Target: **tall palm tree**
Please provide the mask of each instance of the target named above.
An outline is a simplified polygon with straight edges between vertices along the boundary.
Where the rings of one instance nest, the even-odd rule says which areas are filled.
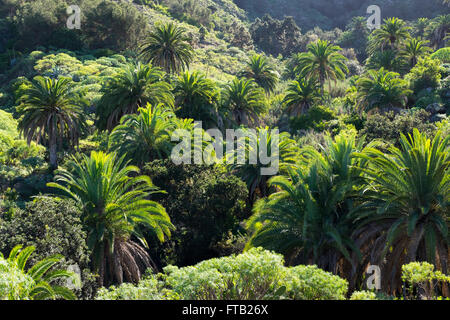
[[[267,198],[259,200],[254,207],[253,216],[249,219],[247,227],[254,232],[246,247],[259,246],[285,254],[290,263],[294,262],[310,264],[316,264],[321,268],[336,273],[346,274],[353,264],[353,270],[356,265],[354,256],[360,256],[359,251],[351,237],[353,228],[353,211],[355,207],[354,200],[357,195],[356,191],[362,187],[361,170],[365,163],[354,155],[362,150],[362,141],[356,142],[354,137],[337,136],[334,142],[328,137],[326,146],[323,150],[323,154],[311,149],[303,150],[304,155],[308,162],[296,168],[288,167],[288,175],[272,177],[268,184],[277,188],[277,192],[272,194]]]
[[[22,288],[26,292],[21,292],[19,297],[6,297],[9,299],[14,299],[18,298],[22,299],[26,298],[30,298],[35,300],[58,299],[74,300],[76,297],[72,291],[66,287],[56,284],[59,280],[70,279],[74,284],[78,280],[73,272],[71,272],[64,270],[50,270],[64,258],[63,256],[59,255],[48,257],[36,263],[25,272],[25,268],[29,258],[35,250],[35,246],[30,246],[22,249],[23,245],[16,245],[11,251],[7,260],[7,268],[14,268],[21,272],[32,280],[32,284],[27,288]],[[0,271],[5,266],[0,265]],[[4,257],[0,252],[0,258]]]
[[[419,57],[423,57],[426,54],[432,51],[431,48],[430,48],[425,45],[429,42],[428,41],[424,41],[419,38],[411,38],[405,42],[404,46],[401,50],[400,56],[407,60],[410,68],[413,68],[417,63]]]
[[[426,31],[427,36],[430,41],[432,46],[436,49],[442,48],[446,46],[446,41],[448,35],[450,31],[450,14],[442,15],[435,18],[428,25],[425,31]]]
[[[261,114],[266,111],[266,105],[264,93],[262,89],[256,86],[255,82],[251,79],[239,79],[235,78],[226,87],[223,94],[224,98],[223,105],[232,112],[235,122],[239,125],[249,125],[249,123],[256,122]]]
[[[392,146],[386,153],[374,148],[368,148],[358,156],[368,161],[370,165],[365,171],[368,187],[364,193],[365,202],[360,209],[362,213],[359,215],[356,236],[359,245],[366,248],[365,264],[369,263],[378,265],[383,267],[383,281],[386,290],[394,290],[400,287],[400,266],[408,262],[425,260],[435,264],[443,272],[448,272],[448,265],[449,239],[448,235],[450,204],[450,160],[449,145],[450,137],[443,137],[440,131],[432,140],[414,128],[413,135],[401,135],[399,148]]]
[[[126,115],[121,119],[121,123],[111,132],[109,143],[109,147],[112,151],[116,151],[119,155],[125,157],[134,163],[140,165],[156,159],[163,159],[169,157],[173,146],[171,142],[171,133],[175,128],[175,124],[173,120],[176,115],[161,104],[152,107],[149,103],[146,107],[139,108],[137,114]]]
[[[97,119],[96,126],[102,130],[108,129],[110,131],[119,123],[122,115],[134,113],[141,107],[145,106],[148,102],[153,104],[164,103],[168,106],[173,106],[173,96],[171,92],[172,88],[168,83],[162,80],[164,73],[158,68],[139,63],[129,63],[116,74],[107,79],[106,85],[102,88],[102,96],[96,109]]]
[[[189,67],[189,65],[193,59],[193,50],[188,42],[188,38],[185,34],[185,30],[171,22],[161,25],[157,25],[144,41],[141,48],[141,56],[147,61],[161,68],[168,73],[176,73]]]
[[[266,197],[268,194],[267,180],[275,174],[268,174],[262,171],[265,168],[269,168],[275,165],[279,167],[277,168],[283,170],[290,164],[294,164],[299,151],[296,143],[287,132],[278,133],[274,132],[267,127],[252,130],[245,128],[240,128],[242,135],[238,139],[238,148],[230,152],[226,155],[227,165],[227,169],[242,178],[247,185],[249,192],[249,198],[251,205],[254,201],[257,193],[262,197]],[[277,163],[275,164],[271,160],[268,164],[265,158],[276,159]],[[250,161],[252,155],[254,162]],[[245,159],[240,159],[240,154]]]
[[[215,84],[212,80],[208,79],[202,74],[196,71],[189,73],[187,70],[176,79],[174,86],[175,103],[178,108],[176,112],[177,116],[184,118],[192,118],[199,121],[202,121],[204,125],[208,126],[216,124],[217,121],[216,116],[216,109],[215,105],[218,100],[218,91]]]
[[[240,74],[240,76],[245,78],[252,79],[262,88],[267,92],[265,93],[270,93],[274,91],[278,81],[278,77],[277,73],[274,69],[269,63],[266,57],[262,55],[256,54],[251,57],[244,70]]]
[[[139,168],[132,166],[128,166],[123,157],[119,157],[113,153],[109,154],[93,151],[90,157],[82,155],[80,161],[73,156],[68,165],[71,171],[65,169],[59,170],[54,182],[47,185],[61,190],[64,197],[74,199],[82,211],[81,219],[88,233],[87,244],[92,253],[92,260],[93,268],[99,275],[99,285],[104,286],[125,281],[137,283],[145,270],[150,267],[154,267],[150,257],[144,248],[132,240],[132,236],[136,237],[145,247],[147,243],[141,232],[140,226],[152,231],[160,241],[164,241],[165,236],[170,236],[170,232],[173,227],[164,207],[148,198],[151,194],[158,192],[148,176],[138,176]]]
[[[409,31],[411,27],[407,27],[404,21],[398,18],[394,17],[392,18],[384,19],[384,23],[380,28],[373,31],[370,37],[369,42],[369,53],[371,54],[378,50],[384,51],[385,49],[397,50],[403,42],[410,37]]]
[[[411,92],[411,90],[407,89],[408,85],[406,81],[400,78],[399,74],[387,71],[382,68],[377,71],[373,70],[369,70],[367,76],[361,78],[356,82],[357,94],[357,108],[360,112],[365,111],[367,112],[376,109],[383,110],[402,107],[406,106],[407,97]]]
[[[345,78],[345,74],[348,73],[348,68],[345,63],[347,59],[337,51],[342,49],[325,40],[318,40],[317,42],[308,44],[307,48],[307,52],[299,54],[297,58],[298,64],[296,68],[296,73],[301,77],[314,77],[320,82],[322,97],[324,94],[324,85],[326,80],[336,80]]]
[[[20,117],[19,124],[19,129],[26,139],[29,145],[33,139],[38,143],[43,143],[49,150],[49,162],[52,169],[58,168],[57,155],[58,145],[60,148],[64,139],[73,146],[77,145],[81,134],[85,126],[85,117],[83,112],[83,108],[86,104],[84,98],[73,91],[73,84],[68,78],[54,79],[39,76],[31,81],[30,86],[21,92],[19,100],[21,104],[18,109],[18,113]]]
[[[315,78],[302,78],[304,79],[295,80],[290,83],[288,87],[286,95],[282,103],[287,107],[287,111],[295,116],[297,116],[305,112],[315,103],[321,100],[320,90],[320,86]]]

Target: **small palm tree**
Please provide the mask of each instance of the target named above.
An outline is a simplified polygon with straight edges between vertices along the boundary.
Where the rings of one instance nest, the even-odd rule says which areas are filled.
[[[257,54],[252,56],[247,64],[245,69],[240,73],[240,76],[245,78],[252,79],[262,88],[267,92],[265,93],[270,93],[274,91],[279,77],[277,73],[274,69],[269,63],[266,57]]]
[[[318,79],[321,89],[322,97],[324,94],[324,85],[326,80],[331,80],[335,81],[339,79],[344,79],[347,72],[348,74],[348,68],[345,63],[347,59],[342,55],[337,52],[342,49],[338,46],[332,45],[329,41],[318,40],[316,43],[310,43],[307,47],[307,53],[300,53],[297,58],[298,64],[296,68],[296,73],[301,77],[312,77]]]
[[[93,151],[90,157],[82,155],[80,161],[73,157],[69,164],[70,171],[64,169],[59,170],[54,182],[47,185],[56,188],[63,192],[63,196],[75,200],[82,211],[81,219],[88,233],[87,244],[92,253],[93,270],[99,273],[99,285],[104,286],[125,281],[137,283],[147,268],[151,267],[156,268],[146,250],[131,239],[133,235],[146,247],[147,243],[140,231],[140,226],[152,231],[160,241],[164,241],[165,236],[170,236],[170,232],[173,227],[163,206],[147,198],[158,190],[153,184],[148,176],[138,176],[139,168],[132,166],[128,166],[123,157],[119,157],[113,153],[109,154]]]
[[[115,151],[121,156],[125,157],[134,163],[141,165],[156,159],[163,159],[169,157],[173,146],[171,142],[171,134],[176,126],[174,122],[175,114],[161,104],[152,107],[149,103],[146,107],[139,108],[137,114],[127,115],[121,119],[121,124],[114,128],[110,136],[109,146],[110,150]]]
[[[361,168],[365,163],[354,155],[362,150],[362,140],[358,142],[352,137],[337,136],[334,142],[328,137],[326,146],[323,150],[323,154],[311,149],[307,149],[302,152],[307,160],[304,165],[300,165],[296,168],[288,167],[287,175],[273,177],[269,181],[269,185],[277,188],[277,192],[272,194],[267,198],[259,200],[254,206],[253,215],[249,220],[247,226],[253,233],[246,247],[255,247],[259,246],[285,254],[289,262],[312,264],[316,264],[321,268],[336,273],[344,273],[343,265],[356,265],[355,258],[361,256],[352,238],[354,201],[357,195],[356,191],[362,187]]]
[[[275,133],[267,127],[254,130],[245,128],[240,128],[241,135],[238,139],[238,149],[230,152],[226,155],[228,170],[239,176],[247,185],[249,192],[249,197],[250,203],[254,202],[257,193],[263,197],[268,195],[268,189],[267,182],[270,177],[274,175],[266,173],[262,170],[266,170],[272,166],[279,166],[276,168],[284,170],[287,165],[294,164],[299,151],[296,143],[287,132]],[[265,158],[277,159],[274,161],[266,161]]]
[[[359,79],[356,84],[357,92],[357,108],[360,112],[364,111],[368,112],[374,109],[384,110],[393,108],[404,107],[407,101],[407,97],[411,92],[411,90],[407,89],[408,85],[406,81],[400,78],[399,74],[387,71],[382,68],[378,71],[372,70],[368,70],[368,75]]]
[[[410,37],[409,32],[410,28],[406,26],[405,22],[399,18],[393,17],[384,20],[384,24],[378,29],[374,30],[370,37],[369,42],[369,53],[371,54],[378,50],[382,51],[386,49],[397,50],[404,41]]]
[[[30,246],[22,249],[23,245],[16,245],[11,251],[7,260],[8,268],[15,268],[32,279],[32,284],[27,292],[23,292],[23,297],[28,297],[35,300],[58,299],[74,300],[76,297],[72,291],[66,287],[54,284],[61,280],[70,279],[75,283],[78,280],[73,272],[71,272],[64,270],[56,270],[50,271],[55,265],[61,261],[64,257],[60,255],[56,255],[43,259],[31,267],[25,272],[25,267],[31,254],[35,251],[35,246]],[[0,258],[3,258],[2,254],[0,252]]]
[[[286,95],[282,103],[287,107],[287,111],[292,115],[297,116],[307,111],[313,105],[321,99],[320,90],[320,86],[315,78],[306,78],[293,81],[289,84]]]
[[[63,138],[72,145],[77,145],[81,134],[85,126],[85,117],[83,112],[83,108],[86,104],[84,99],[73,91],[73,84],[68,78],[54,79],[38,76],[30,84],[24,91],[20,92],[20,96],[19,100],[21,104],[18,109],[18,113],[20,117],[19,124],[19,128],[29,145],[33,139],[38,143],[43,143],[49,150],[49,162],[52,169],[57,168],[57,154],[58,146],[61,147]]]
[[[180,108],[176,112],[179,117],[184,118],[191,118],[203,122],[205,126],[217,124],[215,105],[218,99],[218,92],[215,84],[212,80],[208,79],[202,74],[196,71],[191,73],[186,71],[177,78],[174,85],[174,90],[176,106]]]
[[[141,56],[147,61],[161,68],[168,73],[176,73],[185,69],[188,68],[193,58],[193,50],[187,41],[188,39],[185,35],[185,30],[171,22],[166,24],[156,26],[152,32],[148,36],[143,43],[141,49]]]
[[[139,108],[144,106],[148,103],[156,104],[159,103],[164,103],[168,106],[173,106],[173,96],[171,92],[172,88],[168,83],[162,80],[164,74],[159,68],[155,68],[150,65],[146,65],[139,63],[129,63],[115,75],[107,80],[106,84],[102,90],[102,97],[99,102],[96,112],[97,116],[97,127],[103,130],[108,129],[110,132],[118,123],[123,115],[128,114],[135,113]]]
[[[250,79],[239,79],[235,78],[232,82],[227,85],[223,94],[224,98],[223,103],[226,109],[230,110],[237,125],[248,125],[253,122],[257,122],[260,115],[266,111],[266,105],[264,92],[261,88],[257,87],[254,81]]]
[[[368,148],[358,156],[368,161],[370,165],[365,171],[368,188],[363,194],[365,201],[360,209],[362,213],[359,215],[356,235],[359,245],[367,248],[365,263],[377,264],[384,267],[383,280],[386,291],[400,288],[400,266],[406,263],[414,261],[428,261],[435,264],[443,272],[448,272],[448,253],[450,241],[448,236],[450,200],[450,160],[449,145],[450,137],[443,137],[441,131],[431,140],[414,128],[413,135],[401,135],[400,142],[401,148],[391,147],[386,154],[374,148]]]
[[[419,38],[412,38],[408,40],[407,40],[404,46],[401,50],[401,56],[408,61],[409,67],[412,68],[416,65],[419,57],[422,57],[426,54],[432,51],[431,48],[430,48],[426,46],[427,42],[428,41],[424,41]]]

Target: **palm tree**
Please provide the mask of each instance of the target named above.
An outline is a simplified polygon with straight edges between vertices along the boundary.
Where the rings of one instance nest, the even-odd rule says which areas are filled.
[[[442,48],[446,46],[446,39],[448,39],[448,35],[450,31],[450,14],[446,14],[448,15],[443,15],[439,16],[432,20],[426,29],[426,33],[431,42],[431,45],[436,49]]]
[[[328,79],[336,81],[338,79],[344,79],[347,72],[348,74],[348,68],[345,63],[347,59],[342,55],[337,52],[342,49],[338,46],[332,45],[329,41],[318,40],[317,42],[308,44],[307,48],[307,52],[299,54],[297,58],[298,64],[296,67],[296,73],[301,77],[312,77],[318,79],[321,87],[321,94],[324,95],[324,85],[326,80]]]
[[[411,92],[411,90],[407,89],[408,85],[406,81],[400,78],[399,79],[399,74],[387,71],[382,68],[377,71],[373,70],[369,70],[367,76],[361,78],[356,82],[357,92],[357,108],[360,112],[365,111],[367,112],[376,109],[382,110],[396,108],[405,106],[407,101],[407,97]]]
[[[295,141],[291,139],[289,133],[285,132],[280,133],[272,131],[267,127],[252,130],[247,128],[240,128],[242,134],[238,139],[238,149],[230,152],[226,155],[227,165],[228,170],[239,176],[247,185],[249,192],[249,199],[252,205],[254,201],[257,192],[262,198],[268,195],[267,180],[275,174],[268,174],[263,171],[275,166],[283,170],[290,164],[294,164],[298,151],[298,147]],[[264,161],[268,157],[274,159],[277,163]],[[252,157],[254,161],[250,161]],[[245,158],[239,158],[240,156]]]
[[[412,38],[408,40],[407,41],[404,46],[401,50],[401,56],[408,61],[409,67],[412,68],[416,65],[419,57],[422,57],[426,54],[432,51],[431,48],[427,47],[426,45],[428,41],[424,41],[419,38]]]
[[[156,159],[163,159],[169,157],[173,146],[171,142],[171,134],[175,128],[175,124],[173,120],[176,115],[161,104],[152,107],[149,103],[146,107],[139,108],[137,114],[127,115],[122,118],[120,125],[114,128],[110,136],[109,145],[110,150],[117,152],[119,156],[123,156],[136,164],[141,165]]]
[[[99,286],[106,286],[113,283],[122,283],[123,281],[138,282],[145,270],[150,267],[155,267],[145,249],[130,238],[135,237],[146,247],[147,243],[140,231],[141,226],[147,228],[153,232],[160,241],[164,241],[165,236],[170,236],[170,231],[173,227],[164,207],[154,201],[148,200],[149,196],[157,191],[148,176],[138,176],[139,168],[132,166],[128,166],[123,157],[119,157],[113,153],[109,154],[93,151],[90,157],[82,155],[80,161],[73,157],[69,164],[70,171],[64,169],[60,170],[55,178],[56,183],[49,183],[48,186],[56,188],[63,192],[63,197],[74,199],[82,211],[81,219],[88,233],[87,244],[92,253],[92,260],[93,268],[99,275]]]
[[[410,28],[406,26],[405,22],[399,18],[393,17],[384,20],[384,24],[378,29],[374,30],[370,37],[369,42],[369,53],[372,54],[377,50],[383,51],[387,49],[397,50],[404,41],[410,37],[409,32]]]
[[[217,124],[215,104],[218,99],[218,92],[215,84],[212,80],[208,79],[202,74],[196,71],[190,73],[186,71],[175,80],[174,90],[176,106],[180,108],[176,112],[178,117],[185,118],[192,118],[196,120],[201,121],[207,126]]]
[[[161,68],[168,73],[176,73],[183,70],[188,67],[193,58],[193,50],[187,41],[188,39],[185,35],[185,30],[171,22],[169,23],[155,26],[154,30],[150,33],[143,43],[141,50],[141,56],[147,61]]]
[[[402,73],[402,74],[408,71],[408,67],[405,61],[398,52],[390,49],[386,49],[386,50],[374,52],[366,61],[366,69],[378,70],[382,68],[389,71],[393,72]]]
[[[164,74],[159,68],[155,68],[150,65],[146,65],[139,63],[129,63],[116,74],[107,80],[106,84],[102,90],[102,97],[99,102],[96,112],[97,116],[97,127],[103,130],[108,129],[110,132],[118,123],[123,115],[134,113],[141,107],[145,106],[148,102],[153,104],[164,103],[168,106],[173,106],[173,96],[171,92],[172,88],[168,83],[162,80]]]
[[[400,266],[406,263],[414,261],[428,261],[434,264],[445,273],[447,271],[449,243],[448,230],[449,225],[450,169],[449,136],[443,137],[441,132],[437,133],[433,140],[429,139],[414,128],[413,135],[401,135],[399,148],[391,146],[388,153],[382,152],[374,148],[368,148],[358,156],[368,161],[371,165],[365,170],[368,188],[364,193],[365,202],[361,207],[361,213],[358,220],[356,238],[360,246],[366,248],[365,264],[369,263],[383,266],[383,281],[386,290],[396,290],[400,285]]]
[[[244,70],[240,74],[240,76],[245,78],[252,79],[262,88],[267,92],[265,93],[270,93],[274,91],[278,80],[278,75],[274,69],[269,63],[266,57],[256,54],[251,57]]]
[[[226,86],[224,94],[224,101],[223,103],[226,108],[232,112],[235,122],[239,125],[247,125],[252,122],[257,122],[259,115],[266,111],[266,105],[264,93],[262,89],[256,86],[255,82],[251,79],[238,79],[236,78]]]
[[[320,90],[320,86],[315,78],[306,78],[293,81],[289,84],[286,95],[282,103],[287,107],[287,111],[295,116],[297,116],[307,111],[313,104],[317,102],[321,99]]]
[[[73,91],[73,84],[68,78],[54,79],[38,76],[29,84],[31,85],[21,92],[19,100],[21,104],[18,109],[18,115],[21,117],[19,121],[19,129],[29,145],[33,139],[38,143],[41,142],[49,148],[49,162],[52,169],[58,168],[57,155],[58,145],[61,149],[63,138],[73,146],[77,145],[81,134],[85,126],[85,117],[83,112],[83,108],[86,104],[84,99]]]
[[[72,291],[66,287],[54,284],[61,280],[70,279],[73,283],[77,282],[77,279],[74,273],[64,270],[49,270],[61,261],[64,257],[60,255],[55,255],[44,259],[36,263],[25,272],[25,267],[31,254],[35,251],[35,246],[30,246],[22,249],[23,245],[16,245],[11,251],[7,260],[7,268],[14,268],[28,277],[33,281],[29,288],[23,288],[27,292],[22,292],[20,298],[30,298],[35,300],[58,299],[74,300],[76,297]],[[15,299],[18,297],[8,297],[11,299]],[[0,258],[4,257],[0,252]],[[0,265],[1,270],[2,265]]]
[[[356,208],[354,202],[358,190],[362,187],[361,170],[365,163],[354,155],[362,150],[362,140],[356,142],[354,137],[338,136],[334,142],[328,137],[326,146],[323,150],[323,154],[311,149],[302,150],[307,162],[295,168],[288,167],[288,175],[272,177],[269,181],[269,185],[277,188],[277,192],[272,194],[267,198],[259,200],[254,206],[253,215],[249,220],[247,226],[253,233],[246,247],[255,247],[259,246],[285,254],[290,263],[297,263],[316,264],[321,268],[336,273],[347,274],[349,266],[356,266],[355,260],[360,256],[359,251],[351,237],[353,228],[353,210]]]

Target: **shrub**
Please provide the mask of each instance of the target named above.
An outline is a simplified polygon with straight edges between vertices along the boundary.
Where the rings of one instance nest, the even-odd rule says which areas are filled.
[[[291,118],[290,122],[290,126],[293,131],[313,129],[318,132],[325,131],[327,122],[328,121],[336,119],[336,116],[333,110],[323,106],[312,106],[305,114],[298,116],[300,117]]]
[[[421,299],[435,299],[435,287],[438,282],[443,283],[450,283],[450,277],[444,274],[439,271],[434,271],[434,265],[427,262],[413,262],[402,266],[402,281],[406,284],[408,288],[407,293],[409,298],[413,297],[415,289],[417,289],[417,292]]]
[[[344,299],[348,288],[347,281],[313,266],[284,267],[284,258],[279,254],[259,248],[252,248],[242,254],[202,261],[196,265],[182,268],[171,266],[164,268],[165,274],[148,278],[142,281],[136,286],[128,285],[100,290],[97,299],[118,299],[129,298],[133,299],[166,298],[174,298],[200,300],[221,299],[234,300],[291,299],[312,299],[316,300],[331,299]]]
[[[33,279],[31,277],[12,265],[6,260],[0,257],[0,300],[30,300],[28,294],[31,290],[34,283]]]
[[[350,298],[350,300],[377,300],[377,297],[375,293],[374,292],[366,291],[356,291],[354,292],[353,292]]]
[[[419,93],[421,90],[429,88],[435,89],[439,86],[439,82],[441,78],[440,69],[440,61],[437,59],[433,59],[429,57],[424,58],[419,58],[417,63],[405,77],[406,80],[409,80],[410,84],[410,88],[414,91],[415,94]]]
[[[450,63],[450,47],[445,47],[443,48],[442,48],[433,53],[431,56],[434,59],[438,59],[443,63]]]

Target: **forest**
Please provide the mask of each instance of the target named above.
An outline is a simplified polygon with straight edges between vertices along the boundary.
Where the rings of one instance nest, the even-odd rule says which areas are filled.
[[[444,0],[419,1],[289,0],[0,0],[0,300],[450,300],[450,45],[450,1]],[[372,11],[366,10],[376,4],[382,15]]]

